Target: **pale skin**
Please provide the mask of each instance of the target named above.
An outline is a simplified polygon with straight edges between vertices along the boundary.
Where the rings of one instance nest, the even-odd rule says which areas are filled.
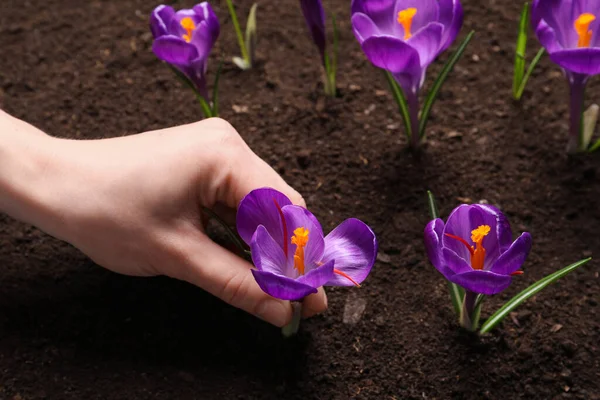
[[[233,127],[225,121],[215,118],[192,124],[124,137],[98,140],[71,140],[52,137],[32,126],[11,116],[0,110],[0,211],[35,226],[51,235],[74,245],[98,264],[117,273],[134,276],[151,276],[164,275],[196,285],[228,303],[277,326],[284,326],[292,320],[292,309],[289,302],[274,299],[261,291],[250,272],[252,265],[212,241],[204,232],[202,207],[209,207],[231,222],[240,200],[254,188],[271,187],[284,193],[297,205],[305,206],[304,199],[267,164],[252,152]],[[328,300],[321,288],[318,293],[307,298],[304,303],[303,316],[308,317],[326,310]]]

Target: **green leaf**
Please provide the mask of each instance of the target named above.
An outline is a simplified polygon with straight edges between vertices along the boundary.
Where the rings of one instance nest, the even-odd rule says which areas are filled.
[[[330,95],[335,97],[337,91],[336,84],[336,80],[338,64],[339,32],[337,22],[335,15],[332,16],[333,33],[334,33],[332,61],[328,75],[330,91]]]
[[[251,8],[248,17],[246,25],[246,35],[245,42],[248,53],[249,59],[249,64],[252,65],[255,63],[255,58],[257,42],[257,26],[256,13],[258,5],[256,2]]]
[[[448,76],[462,56],[468,45],[475,33],[474,31],[471,31],[464,40],[457,50],[447,62],[435,82],[425,101],[421,115],[419,133],[420,137],[424,137],[429,115],[441,88],[446,80]]]
[[[582,151],[586,151],[588,149],[596,128],[600,107],[596,104],[592,104],[583,114],[582,141],[581,147]]]
[[[218,89],[220,78],[222,71],[223,61],[221,61],[218,66],[215,76],[214,85],[213,84],[212,103],[212,117],[216,117],[218,116],[219,108],[219,95],[218,97],[219,92]]]
[[[175,68],[169,64],[170,69],[174,72],[178,79],[191,89],[194,93],[201,106],[202,112],[205,118],[209,118],[213,116],[213,113],[211,108],[207,102],[200,94],[194,85],[185,75]]]
[[[480,333],[484,334],[490,331],[510,313],[521,304],[548,286],[591,260],[591,258],[587,258],[562,269],[542,279],[530,286],[514,297],[503,306],[490,317],[486,321],[482,326]]]
[[[526,59],[526,51],[528,38],[529,18],[530,10],[529,3],[525,3],[521,14],[515,54],[515,59],[513,83],[513,97],[518,100],[521,98],[518,95],[523,79],[525,71]]]
[[[448,285],[451,299],[456,314],[460,316],[461,312],[464,295],[464,289],[461,287],[453,283],[448,281]],[[439,210],[438,210],[435,198],[431,191],[428,191],[428,202],[431,218],[435,219],[439,218]]]
[[[536,55],[529,66],[528,70],[522,80],[516,96],[515,97],[516,100],[520,100],[524,92],[527,83],[533,71],[541,59],[541,58],[545,53],[545,49],[541,48]]]
[[[405,128],[406,135],[410,139],[412,134],[411,129],[411,121],[407,103],[406,98],[402,89],[393,77],[391,73],[387,71],[384,71],[387,80],[395,100],[398,105],[403,121]]]
[[[239,64],[234,56],[234,63],[242,69],[248,69],[251,67],[250,60],[246,47],[245,42],[238,20],[236,12],[231,0],[226,0],[228,8],[236,34],[242,57],[244,64]],[[247,68],[242,68],[242,66],[247,66]]]
[[[596,150],[600,149],[600,139],[597,139],[599,140],[595,142],[594,145],[592,145],[588,151],[591,153],[591,152],[595,152]]]
[[[204,207],[201,207],[203,212],[209,217],[217,222],[225,231],[231,240],[238,248],[242,257],[248,259],[249,253],[243,241],[239,235],[218,215],[208,208]]]

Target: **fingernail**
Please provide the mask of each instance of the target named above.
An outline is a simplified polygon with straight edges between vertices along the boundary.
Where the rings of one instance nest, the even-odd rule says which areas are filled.
[[[279,301],[270,299],[263,301],[261,305],[257,309],[257,316],[262,319],[270,323],[279,327],[283,327],[287,324],[290,317],[291,310],[290,309],[289,304]]]

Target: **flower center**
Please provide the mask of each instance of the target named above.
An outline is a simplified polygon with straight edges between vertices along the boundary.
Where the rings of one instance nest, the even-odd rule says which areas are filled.
[[[182,36],[182,37],[185,41],[189,43],[191,40],[192,33],[196,28],[196,26],[193,20],[189,17],[184,17],[180,22],[181,26],[185,29],[187,33],[183,35]]]
[[[593,31],[589,29],[589,25],[597,18],[593,14],[589,13],[583,13],[576,19],[574,23],[574,27],[579,37],[578,42],[578,48],[584,48],[589,47],[592,39]]]
[[[404,40],[408,40],[412,37],[411,30],[413,19],[417,12],[417,8],[408,8],[403,10],[398,13],[398,19],[397,17],[398,22],[403,26],[404,30]]]
[[[446,233],[445,235],[459,241],[466,246],[470,253],[471,257],[471,267],[475,270],[483,270],[486,251],[482,243],[484,238],[488,235],[492,228],[488,225],[482,225],[477,228],[471,231],[471,239],[475,244],[475,246],[472,246],[464,239],[454,235]]]
[[[291,239],[291,243],[296,245],[296,250],[294,256],[294,266],[297,271],[303,276],[305,271],[304,254],[304,249],[308,242],[309,236],[309,232],[305,227],[300,227],[294,230],[294,235]]]

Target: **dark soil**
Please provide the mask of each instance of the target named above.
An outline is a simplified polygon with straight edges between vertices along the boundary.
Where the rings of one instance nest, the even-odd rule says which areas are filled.
[[[428,220],[425,192],[430,188],[437,196],[443,216],[461,202],[488,200],[508,213],[515,231],[531,231],[535,245],[521,275],[507,291],[485,303],[484,318],[511,296],[543,276],[599,250],[600,156],[566,157],[568,109],[564,79],[547,57],[536,71],[520,105],[510,100],[515,31],[521,4],[511,0],[465,1],[465,24],[461,38],[472,28],[478,32],[441,94],[429,126],[429,139],[420,157],[407,152],[398,113],[381,74],[368,63],[353,36],[349,22],[349,0],[325,1],[328,12],[337,14],[341,33],[339,99],[322,98],[321,71],[296,0],[261,0],[259,10],[260,66],[245,73],[226,62],[221,82],[222,117],[230,121],[254,149],[304,194],[310,207],[328,230],[347,217],[360,217],[374,228],[381,244],[379,260],[362,289],[329,289],[329,311],[304,323],[299,337],[285,341],[276,329],[226,305],[190,285],[164,278],[140,279],[117,276],[98,267],[73,248],[9,218],[1,216],[0,237],[0,399],[532,399],[600,399],[600,267],[594,261],[527,302],[492,334],[478,340],[458,330],[444,281],[423,255],[422,232]],[[0,7],[0,107],[54,135],[75,138],[98,138],[132,134],[198,120],[200,111],[190,94],[151,53],[147,19],[155,3],[146,1],[2,0]],[[239,52],[224,2],[214,2],[223,27],[210,69],[214,72],[219,58],[228,59]],[[361,320],[353,325],[342,322],[346,302],[359,296],[368,303]],[[598,100],[600,88],[595,78],[587,97]],[[241,14],[247,14],[251,0],[237,1]],[[429,84],[445,56],[429,72]],[[191,6],[192,1],[176,2],[175,7]]]

